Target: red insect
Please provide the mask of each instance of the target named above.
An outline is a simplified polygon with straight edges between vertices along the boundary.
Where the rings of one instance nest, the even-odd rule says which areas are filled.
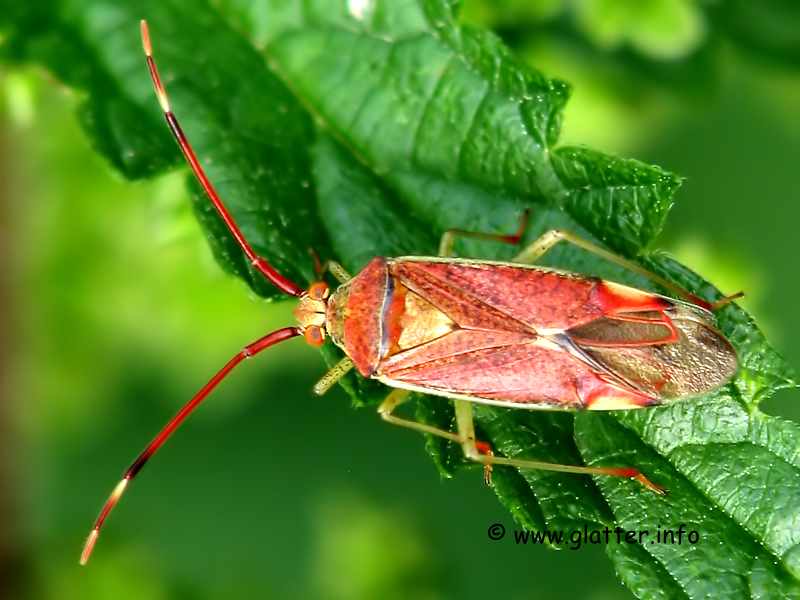
[[[331,261],[318,269],[332,273],[342,284],[332,292],[324,281],[315,282],[306,290],[281,275],[249,245],[202,169],[170,106],[155,64],[146,23],[140,26],[149,71],[167,122],[191,168],[252,265],[280,290],[300,300],[295,313],[298,323],[261,337],[232,358],[178,413],[133,462],[104,505],[85,544],[80,563],[88,561],[103,523],[133,478],[174,431],[238,363],[282,341],[301,335],[313,346],[321,346],[328,337],[347,355],[313,387],[320,395],[354,367],[362,376],[379,380],[394,389],[378,409],[386,421],[460,443],[466,457],[484,465],[487,481],[492,465],[633,478],[658,494],[664,491],[634,468],[571,466],[495,456],[487,443],[476,440],[471,406],[473,402],[528,409],[594,410],[643,408],[706,393],[726,383],[738,368],[735,350],[716,328],[712,310],[733,300],[738,294],[711,304],[664,279],[567,232],[553,230],[540,237],[510,263],[448,258],[455,235],[518,243],[527,225],[527,212],[517,233],[507,236],[451,230],[443,235],[439,257],[375,258],[354,278]],[[682,301],[595,278],[530,265],[562,239],[645,276],[689,301]],[[396,416],[393,411],[415,391],[453,399],[458,431],[452,432]]]

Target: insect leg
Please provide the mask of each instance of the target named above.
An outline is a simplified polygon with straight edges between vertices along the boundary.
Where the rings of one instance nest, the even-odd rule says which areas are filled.
[[[469,402],[455,399],[454,404],[458,431],[464,455],[469,459],[484,465],[484,481],[488,486],[491,482],[492,465],[496,463],[495,456],[489,444],[476,439],[472,411],[472,406]]]
[[[315,274],[320,281],[326,272],[330,272],[340,283],[346,283],[353,277],[337,262],[332,260],[328,260],[323,263],[320,260],[319,256],[313,248],[309,248],[308,251],[313,261]]]
[[[462,434],[458,434],[415,421],[398,417],[392,414],[397,407],[409,400],[410,392],[402,389],[394,389],[381,404],[378,409],[380,416],[389,423],[444,438],[464,446],[466,441]],[[494,456],[491,447],[488,443],[474,440],[474,431],[473,433],[472,446],[476,447],[476,452]],[[491,476],[492,468],[491,463],[484,463],[484,480],[487,485],[491,485]]]
[[[327,260],[322,265],[320,269],[320,274],[324,274],[325,272],[329,272],[342,284],[346,283],[352,279],[352,277],[338,262],[331,260]]]
[[[323,395],[338,381],[352,369],[354,365],[352,361],[349,357],[345,357],[335,365],[314,385],[313,390],[314,394],[319,395]]]
[[[637,481],[649,489],[661,495],[666,494],[666,490],[650,481],[637,469],[625,467],[593,467],[561,464],[503,457],[499,457],[482,451],[475,439],[474,424],[471,403],[461,400],[454,400],[459,434],[463,440],[462,447],[467,458],[484,465],[505,465],[523,469],[544,470],[579,474],[606,475],[631,478]]]
[[[476,232],[457,229],[449,229],[444,232],[440,241],[438,256],[452,256],[453,245],[456,237],[464,237],[494,241],[515,245],[519,243],[528,225],[530,211],[526,209],[521,216],[519,225],[517,231],[512,235],[481,232]]]
[[[392,414],[397,407],[409,400],[410,392],[406,390],[398,389],[394,389],[386,398],[378,408],[378,412],[382,419],[392,424],[441,437],[457,443],[462,443],[462,438],[457,434],[422,423],[408,419],[398,417]]]
[[[709,310],[715,310],[743,295],[741,292],[724,298],[714,303],[710,303],[676,284],[628,259],[622,257],[605,249],[598,245],[568,231],[554,229],[544,233],[513,259],[514,262],[529,264],[534,263],[552,248],[556,244],[561,241],[570,243],[624,268],[647,278],[669,291],[688,300],[693,303]]]

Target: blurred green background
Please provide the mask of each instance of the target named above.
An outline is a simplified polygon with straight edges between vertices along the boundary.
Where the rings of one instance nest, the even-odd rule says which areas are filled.
[[[594,600],[628,597],[599,547],[558,551],[486,540],[486,528],[494,521],[514,526],[475,471],[443,482],[424,453],[422,437],[384,425],[371,411],[354,411],[340,390],[316,399],[309,389],[325,368],[314,350],[295,340],[237,371],[147,469],[111,520],[88,570],[76,566],[81,545],[103,499],[129,461],[172,413],[240,346],[272,328],[291,323],[292,303],[265,304],[216,266],[189,208],[180,173],[136,185],[122,180],[90,148],[73,115],[78,99],[38,69],[0,66],[0,305],[2,408],[0,427],[0,597],[63,598],[481,598],[579,598]],[[756,16],[733,19],[713,2],[659,1],[466,1],[465,20],[494,28],[526,61],[573,84],[574,95],[566,110],[563,140],[649,161],[688,177],[660,244],[725,291],[746,290],[743,302],[791,364],[800,365],[796,231],[800,218],[800,117],[800,41],[786,32],[788,4],[768,1]],[[767,412],[800,419],[799,394],[785,391],[761,406]]]

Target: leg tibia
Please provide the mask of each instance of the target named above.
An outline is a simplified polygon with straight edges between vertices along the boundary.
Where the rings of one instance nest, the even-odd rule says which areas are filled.
[[[568,231],[554,229],[544,233],[514,258],[514,262],[526,264],[533,264],[559,242],[564,241],[572,244],[648,279],[674,294],[682,297],[697,305],[707,309],[712,309],[716,306],[699,297],[680,286],[670,281],[630,260],[626,259]]]
[[[458,434],[415,421],[398,417],[393,414],[394,410],[409,399],[410,394],[407,390],[396,389],[391,392],[379,407],[378,411],[382,419],[392,424],[429,434],[435,435],[462,445],[466,454],[466,448],[475,448],[475,452],[479,455],[484,454],[493,456],[490,445],[484,442],[468,441],[462,435]],[[491,485],[491,475],[492,469],[491,464],[487,463],[484,466],[484,480],[487,485]]]
[[[631,478],[636,480],[646,487],[659,494],[664,494],[666,490],[649,481],[645,476],[636,469],[611,467],[593,467],[569,465],[495,456],[489,446],[475,440],[474,424],[471,403],[461,400],[455,400],[456,418],[463,451],[466,457],[489,468],[493,465],[504,465],[523,469],[546,470],[579,474],[606,475]]]
[[[485,465],[491,464],[512,466],[521,469],[543,470],[578,474],[614,476],[634,479],[652,491],[660,495],[666,495],[666,489],[650,481],[646,476],[636,469],[624,467],[592,467],[560,464],[520,459],[513,459],[480,454],[477,456],[468,458]]]
[[[493,465],[503,465],[523,469],[545,470],[578,474],[603,475],[631,478],[636,480],[646,487],[659,494],[666,493],[664,489],[648,480],[641,472],[632,468],[604,467],[593,467],[569,465],[495,456],[489,443],[476,440],[471,403],[463,400],[454,400],[458,434],[415,421],[398,417],[393,414],[394,410],[409,399],[410,391],[397,389],[392,391],[378,408],[379,415],[386,421],[395,425],[438,436],[460,444],[466,458],[484,466],[484,479],[487,484],[491,484],[491,471]]]

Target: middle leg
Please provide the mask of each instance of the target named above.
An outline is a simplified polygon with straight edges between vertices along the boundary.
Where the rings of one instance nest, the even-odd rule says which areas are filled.
[[[473,430],[471,442],[466,439],[459,427],[459,433],[455,433],[416,421],[399,417],[393,414],[395,409],[409,400],[411,392],[401,389],[394,389],[379,406],[378,411],[382,419],[392,424],[440,437],[459,444],[464,448],[466,443],[475,448],[475,452],[493,456],[492,448],[488,443],[475,440]],[[492,465],[487,461],[484,465],[484,481],[487,485],[491,484]]]
[[[531,210],[527,209],[522,213],[517,231],[513,234],[502,234],[470,231],[458,229],[449,229],[444,232],[441,238],[440,242],[438,255],[444,257],[452,256],[453,247],[456,237],[462,237],[495,241],[515,245],[519,243],[527,228]]]

